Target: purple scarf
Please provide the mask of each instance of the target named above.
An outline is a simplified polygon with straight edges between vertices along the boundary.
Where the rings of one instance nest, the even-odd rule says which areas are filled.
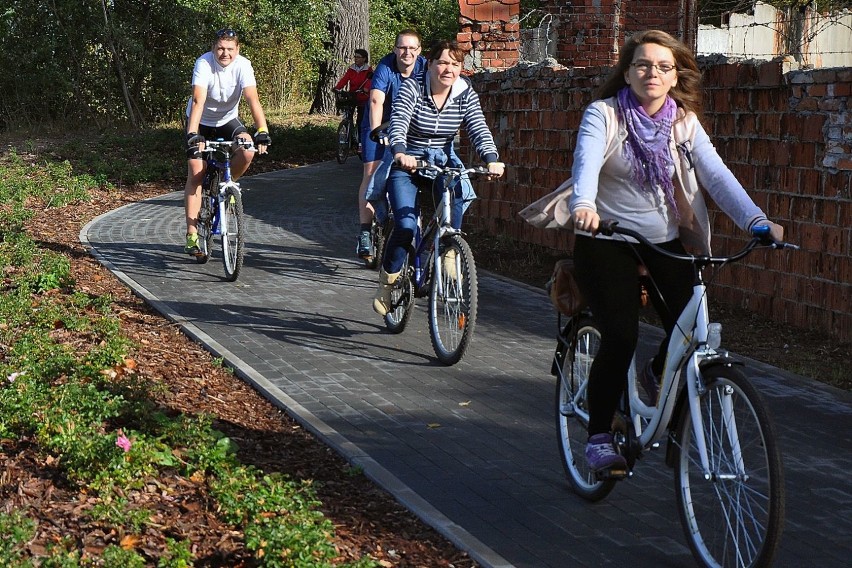
[[[679,214],[675,200],[672,178],[669,174],[669,167],[674,164],[669,145],[674,120],[676,116],[677,107],[673,99],[668,95],[662,107],[653,117],[649,117],[629,87],[624,87],[618,93],[618,118],[626,126],[628,134],[624,147],[624,155],[631,165],[632,175],[643,191],[655,193],[658,186],[662,189],[667,203],[679,220]]]

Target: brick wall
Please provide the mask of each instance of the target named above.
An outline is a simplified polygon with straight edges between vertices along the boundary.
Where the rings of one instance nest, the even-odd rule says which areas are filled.
[[[468,52],[465,61],[465,70],[471,72],[487,69],[499,69],[510,68],[518,62],[519,46],[519,22],[520,0],[459,0],[460,12],[460,31],[457,35],[457,40],[461,48]]]
[[[705,126],[723,159],[769,217],[786,226],[788,240],[802,246],[801,251],[757,253],[745,261],[719,272],[716,298],[754,311],[781,323],[824,330],[844,341],[852,341],[852,112],[847,104],[852,84],[852,69],[791,70],[787,61],[756,65],[743,63],[705,64],[706,113]],[[497,182],[477,183],[480,199],[466,216],[466,223],[525,242],[540,244],[559,250],[571,250],[573,237],[566,231],[536,230],[517,217],[518,210],[550,191],[569,176],[576,135],[583,109],[592,100],[592,93],[609,72],[609,67],[566,67],[551,64],[521,65],[505,70],[472,76],[507,169],[507,177]],[[742,233],[710,203],[715,251],[729,251],[744,242]]]

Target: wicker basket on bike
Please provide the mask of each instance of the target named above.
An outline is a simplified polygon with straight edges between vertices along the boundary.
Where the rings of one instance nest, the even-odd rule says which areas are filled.
[[[353,108],[357,105],[356,100],[356,93],[352,91],[335,90],[335,101],[337,110],[340,111]]]

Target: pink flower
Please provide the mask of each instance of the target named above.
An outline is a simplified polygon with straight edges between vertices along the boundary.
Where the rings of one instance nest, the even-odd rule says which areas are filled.
[[[120,431],[116,441],[116,446],[120,447],[124,452],[128,452],[131,448],[132,444],[130,440]]]
[[[7,378],[8,382],[12,383],[19,377],[23,376],[27,372],[25,371],[21,372],[14,372],[11,374],[7,376]]]

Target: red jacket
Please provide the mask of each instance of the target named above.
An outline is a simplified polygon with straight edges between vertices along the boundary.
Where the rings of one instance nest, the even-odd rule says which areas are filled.
[[[343,89],[346,85],[349,91],[363,90],[365,92],[356,94],[356,100],[357,104],[362,105],[368,102],[369,98],[369,92],[371,84],[370,78],[372,73],[372,67],[368,65],[359,72],[354,65],[349,67],[334,89]]]

